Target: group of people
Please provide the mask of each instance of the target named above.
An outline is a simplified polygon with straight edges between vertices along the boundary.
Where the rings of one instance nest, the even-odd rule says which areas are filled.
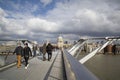
[[[21,60],[23,56],[24,57],[25,65],[25,69],[27,69],[29,65],[28,62],[30,56],[32,56],[32,52],[30,48],[29,46],[28,48],[28,43],[25,43],[25,47],[23,48],[21,45],[21,43],[18,43],[18,45],[14,51],[13,55],[14,54],[16,53],[17,57],[17,68],[20,68],[21,64]],[[42,47],[41,51],[43,55],[43,61],[47,60],[46,59],[46,55],[45,57],[46,53],[48,53],[48,61],[50,61],[52,57],[52,53],[53,47],[51,44],[51,43],[46,44],[48,43],[44,43]],[[32,49],[33,49],[33,57],[37,56],[36,55],[36,51],[37,49],[34,45]]]
[[[15,50],[13,54],[15,54],[16,52],[17,58],[17,68],[20,68],[21,64],[21,60],[23,56],[24,57],[25,63],[25,68],[26,70],[29,65],[28,62],[30,56],[32,56],[32,52],[30,48],[28,47],[28,43],[25,43],[25,47],[23,48],[21,45],[21,43],[18,43],[18,45]]]
[[[48,61],[50,61],[52,57],[52,53],[53,47],[51,44],[51,43],[46,44],[48,43],[44,43],[42,47],[43,59],[44,62],[46,60],[46,56],[45,56],[47,52],[48,56]]]

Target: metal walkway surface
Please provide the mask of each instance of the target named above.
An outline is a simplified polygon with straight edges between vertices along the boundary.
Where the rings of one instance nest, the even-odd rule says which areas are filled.
[[[20,66],[22,67],[18,69],[16,66],[14,66],[6,70],[0,72],[0,80],[44,80],[46,76],[47,77],[48,77],[47,79],[51,80],[51,76],[52,78],[52,80],[53,80],[54,76],[53,74],[56,74],[52,72],[58,72],[51,66],[55,65],[54,66],[56,69],[58,65],[59,68],[59,62],[57,66],[57,62],[55,61],[61,62],[61,59],[61,57],[59,57],[60,53],[60,51],[55,51],[57,52],[53,52],[53,55],[51,61],[47,61],[46,59],[46,61],[42,61],[42,56],[38,56],[30,60],[29,61],[29,65],[28,70],[27,68],[26,70],[24,65]],[[59,59],[60,59],[59,61],[58,59]],[[56,64],[56,68],[55,66]]]

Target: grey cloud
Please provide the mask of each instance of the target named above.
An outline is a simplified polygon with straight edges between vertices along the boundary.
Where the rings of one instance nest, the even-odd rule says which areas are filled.
[[[57,13],[57,15],[59,15],[59,17],[61,17],[61,15],[60,15],[61,13],[64,13],[64,12],[69,12],[69,14],[68,15],[66,14],[66,16],[70,15],[72,13],[73,14],[72,16],[73,16],[73,18],[70,19],[65,19],[65,21],[63,21],[63,25],[62,25],[63,27],[62,26],[60,31],[62,31],[63,33],[65,33],[65,34],[69,34],[69,33],[77,34],[78,33],[78,34],[83,34],[83,35],[90,35],[90,36],[94,35],[95,36],[96,35],[96,36],[104,36],[104,35],[118,35],[119,34],[119,30],[120,30],[119,25],[120,25],[120,23],[119,23],[120,21],[119,20],[120,20],[120,18],[119,18],[119,11],[117,11],[114,9],[114,7],[111,6],[109,6],[109,3],[112,3],[112,2],[109,2],[104,0],[94,0],[94,1],[90,1],[90,0],[83,0],[81,1],[81,0],[79,0],[79,1],[77,0],[76,2],[74,1],[71,2],[71,5],[68,5],[68,6],[70,9],[68,9],[66,11],[62,11],[61,7],[60,10],[58,10],[60,14]],[[84,11],[82,11],[83,9],[88,9],[88,10],[91,10],[94,11],[96,14],[98,19],[97,20],[95,19],[95,21],[92,21],[92,19],[91,18],[89,18],[90,16],[87,15],[84,15]],[[79,10],[79,11],[81,11],[80,13],[82,13],[83,12],[83,15],[79,15],[79,17],[74,18],[74,14],[76,14],[76,12]],[[111,5],[114,5],[115,6],[115,5],[119,7],[120,6],[115,4],[116,2]],[[71,8],[74,9],[73,12],[70,12]],[[72,21],[72,19],[75,19],[76,21]],[[55,14],[55,10],[53,10]],[[90,32],[92,35],[90,35]],[[73,12],[75,13],[73,14]],[[87,7],[86,7],[87,4]],[[73,6],[71,7],[71,6]],[[79,7],[77,8],[77,7]],[[91,16],[92,17],[92,15]],[[77,1],[78,1],[78,2]],[[70,7],[69,6],[70,6]],[[74,8],[75,8],[75,9]],[[57,11],[57,10],[56,11]],[[52,11],[51,11],[52,12]],[[62,14],[63,15],[63,14]],[[58,19],[59,20],[59,19]],[[95,35],[94,34],[95,34]]]
[[[0,23],[1,31],[7,31],[12,35],[0,35],[0,36],[4,37],[6,36],[10,36],[13,38],[24,38],[33,39],[41,41],[48,39],[51,40],[56,40],[56,38],[60,35],[58,34],[62,34],[64,38],[72,39],[72,40],[80,38],[78,37],[81,36],[92,36],[96,37],[101,36],[99,37],[106,36],[119,36],[120,32],[120,26],[119,28],[120,22],[120,9],[119,11],[120,5],[119,6],[120,0],[81,0],[69,0],[68,2],[62,3],[57,3],[55,8],[47,13],[47,15],[41,18],[41,14],[37,19],[35,17],[30,14],[27,15],[32,17],[29,18],[24,16],[21,16],[25,18],[20,20],[23,20],[23,22],[17,19],[15,19],[16,21],[13,20],[14,24],[15,23],[13,28],[16,27],[17,26],[18,28],[16,29],[21,29],[20,26],[21,26],[25,27],[23,29],[27,31],[26,34],[22,35],[18,34],[16,30],[16,32],[12,32],[10,33],[6,28],[8,27],[2,28],[4,27],[1,27],[2,26],[10,25],[6,23]],[[27,21],[31,19],[35,19],[29,23],[33,23],[32,22],[34,23],[29,25],[28,26]],[[3,17],[9,21],[12,21],[7,18]],[[16,26],[15,25],[16,23]]]

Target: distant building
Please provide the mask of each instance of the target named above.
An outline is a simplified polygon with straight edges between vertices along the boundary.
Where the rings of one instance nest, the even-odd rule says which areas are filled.
[[[15,41],[9,41],[4,43],[1,45],[6,45],[10,46],[11,45],[17,45],[17,42]]]
[[[62,37],[60,35],[57,40],[58,49],[59,48],[63,48],[64,42]]]

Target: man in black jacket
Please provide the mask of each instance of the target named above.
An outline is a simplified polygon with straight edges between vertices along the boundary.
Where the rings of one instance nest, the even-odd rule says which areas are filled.
[[[25,46],[23,51],[24,55],[23,53],[25,61],[25,68],[26,70],[29,65],[28,63],[29,57],[30,56],[32,56],[32,53],[30,48],[29,48],[27,43],[25,43]]]
[[[52,55],[53,45],[52,47],[51,43],[48,43],[47,47],[46,45],[46,50],[48,54],[48,60],[49,62],[52,57]]]
[[[23,48],[19,42],[18,45],[15,50],[13,54],[16,53],[17,57],[17,68],[20,68],[21,64],[21,58],[23,55]]]

